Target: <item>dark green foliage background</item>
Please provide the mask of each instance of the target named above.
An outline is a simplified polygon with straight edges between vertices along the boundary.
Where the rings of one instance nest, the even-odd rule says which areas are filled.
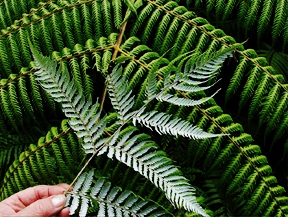
[[[181,54],[194,50],[201,53],[206,52],[213,53],[222,48],[232,46],[237,47],[232,58],[226,61],[219,75],[222,79],[211,90],[187,97],[204,98],[220,87],[221,91],[212,99],[200,106],[191,108],[183,108],[160,102],[153,104],[149,109],[156,109],[187,120],[205,130],[214,133],[230,133],[230,136],[198,141],[159,135],[155,132],[139,127],[140,132],[149,134],[176,164],[180,166],[183,174],[196,189],[199,202],[211,216],[288,216],[288,200],[287,196],[288,184],[288,87],[287,83],[288,37],[288,0],[257,1],[245,0],[224,0],[136,1],[137,15],[131,13],[123,32],[120,49],[115,45],[127,10],[125,3],[118,0],[59,0],[49,1],[27,0],[1,0],[0,5],[0,106],[0,196],[1,200],[18,191],[37,184],[53,184],[61,182],[71,182],[87,159],[77,138],[69,127],[59,105],[39,87],[33,74],[35,69],[28,43],[28,37],[39,51],[54,58],[61,64],[67,65],[77,84],[83,88],[86,97],[103,99],[105,73],[108,69],[114,52],[118,51],[118,55],[134,57],[124,63],[124,73],[128,79],[129,87],[136,96],[136,109],[143,101],[148,71],[154,61],[166,52],[158,73],[160,77],[168,63]],[[96,158],[90,166],[94,168],[98,177],[106,177],[112,184],[134,192],[144,198],[155,201],[177,216],[195,216],[182,210],[175,210],[162,192],[130,168],[118,162],[100,156]],[[113,132],[115,117],[110,102],[106,99],[103,109],[112,119],[106,132]]]

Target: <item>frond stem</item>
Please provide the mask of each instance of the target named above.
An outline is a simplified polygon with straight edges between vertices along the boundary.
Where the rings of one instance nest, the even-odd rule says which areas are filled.
[[[114,46],[113,45],[114,51],[112,57],[112,61],[116,59],[118,52],[120,48],[120,44],[121,44],[124,33],[126,28],[127,22],[124,22],[121,27],[120,32],[118,36],[117,40]],[[103,93],[102,95],[100,105],[100,111],[102,111],[106,97],[107,91],[107,86],[105,82],[104,87]]]

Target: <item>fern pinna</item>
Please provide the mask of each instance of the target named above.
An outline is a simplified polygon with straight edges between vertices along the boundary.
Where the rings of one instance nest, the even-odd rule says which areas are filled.
[[[286,85],[286,75],[281,75],[282,67],[277,56],[270,57],[264,52],[268,59],[263,58],[263,53],[245,48],[250,42],[239,44],[235,40],[238,36],[229,31],[230,36],[217,27],[220,22],[214,23],[213,19],[222,20],[223,2],[209,1],[207,18],[213,25],[203,18],[196,15],[204,15],[201,1],[195,1],[195,13],[182,6],[187,3],[168,1],[116,1],[72,0],[42,1],[13,0],[0,3],[0,25],[2,30],[0,38],[1,96],[0,122],[1,136],[0,148],[1,200],[26,187],[41,184],[55,184],[59,182],[71,182],[91,155],[96,154],[89,162],[87,172],[94,168],[94,184],[100,180],[106,183],[101,199],[106,200],[111,192],[118,191],[114,201],[121,195],[119,188],[130,190],[130,200],[124,200],[121,204],[129,210],[136,209],[142,201],[152,201],[138,209],[139,213],[150,207],[156,207],[154,214],[195,216],[182,193],[182,204],[169,194],[169,190],[151,170],[144,171],[145,164],[134,164],[133,160],[159,156],[155,170],[162,174],[168,167],[166,179],[181,176],[185,188],[197,190],[187,198],[197,197],[197,201],[209,216],[229,215],[287,216],[287,195],[284,188],[278,185],[277,179],[284,185],[285,173],[277,172],[267,151],[277,152],[277,165],[284,165],[287,157],[288,144],[285,132],[287,128]],[[75,87],[75,93],[81,93],[74,103],[75,111],[83,109],[82,104],[89,108],[87,112],[81,114],[85,123],[69,111],[65,112],[73,118],[68,121],[61,107],[69,104],[56,102],[38,83],[37,74],[40,68],[33,60],[29,47],[28,38],[38,51],[56,60],[67,77],[63,81],[69,78]],[[263,32],[270,28],[264,21],[273,16],[273,41],[280,34],[280,39],[286,35],[286,28],[282,28],[285,17],[285,2],[271,4],[243,1],[241,7],[247,2],[246,9],[242,12],[255,20],[252,14],[261,13],[258,23],[245,25],[248,34],[257,29],[252,26],[258,25],[258,39],[263,40]],[[192,67],[201,60],[204,68],[209,66],[209,59],[230,47],[233,51],[231,58],[215,68],[214,77],[210,74],[194,77],[184,76],[185,65]],[[82,216],[89,203],[88,213],[94,215],[98,213],[125,213],[124,209],[119,211],[104,204],[98,204],[96,197],[89,196],[91,188],[86,193],[88,197],[73,206]],[[230,109],[233,104],[239,104],[238,116],[242,124],[234,123],[232,117],[236,112]],[[225,14],[226,19],[231,13],[234,3],[230,1]],[[205,132],[206,136],[200,140],[192,139]],[[84,124],[90,124],[89,132],[83,131]],[[221,85],[226,92],[226,96],[216,88]],[[248,120],[250,125],[257,130],[251,130],[244,120]],[[96,118],[97,125],[92,125],[91,118]],[[174,164],[182,167],[173,172]],[[268,159],[262,155],[258,142]],[[123,95],[117,95],[116,89],[121,90]],[[52,83],[45,83],[46,87],[53,87]],[[102,149],[99,156],[95,147]],[[209,137],[220,133],[225,136]],[[179,64],[183,66],[181,70],[177,71]],[[212,61],[213,68],[218,64]],[[119,75],[110,77],[114,72]],[[119,152],[127,146],[125,152]],[[86,180],[84,173],[81,180]],[[214,14],[213,7],[218,8]],[[122,141],[123,147],[117,145]],[[278,49],[274,42],[273,48]],[[189,2],[188,8],[193,8]],[[171,180],[165,183],[175,183]]]

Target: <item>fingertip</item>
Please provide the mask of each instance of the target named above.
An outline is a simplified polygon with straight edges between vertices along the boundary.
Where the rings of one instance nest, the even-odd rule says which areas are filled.
[[[54,207],[58,207],[62,206],[63,207],[65,205],[66,201],[66,199],[64,195],[62,194],[58,195],[57,195],[53,197],[52,197],[51,201]]]
[[[64,209],[60,211],[59,216],[64,217],[65,216],[69,216],[70,210],[70,209],[71,208],[68,207],[64,208]]]

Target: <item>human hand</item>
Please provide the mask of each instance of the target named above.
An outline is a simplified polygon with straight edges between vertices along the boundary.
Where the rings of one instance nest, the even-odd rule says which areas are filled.
[[[65,195],[64,197],[63,192],[69,188],[69,184],[59,184],[54,186],[42,185],[37,186],[29,188],[19,192],[0,202],[0,216],[26,216],[24,217],[30,216],[45,217],[54,215],[63,216],[69,216],[69,208],[63,208],[65,204],[66,200]]]

